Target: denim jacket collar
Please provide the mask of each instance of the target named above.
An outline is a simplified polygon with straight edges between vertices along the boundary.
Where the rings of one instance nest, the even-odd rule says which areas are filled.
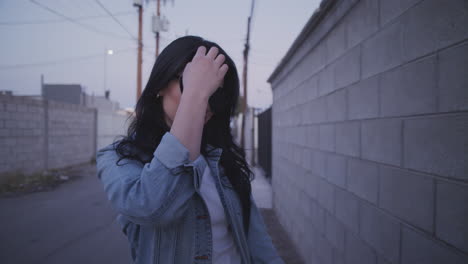
[[[218,162],[220,158],[223,151],[222,148],[213,146],[214,145],[208,144],[207,144],[205,149],[209,154],[207,158],[214,161]]]

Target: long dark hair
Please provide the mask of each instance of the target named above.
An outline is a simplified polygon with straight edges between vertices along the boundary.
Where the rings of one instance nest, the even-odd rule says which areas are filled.
[[[213,45],[219,49],[219,54],[225,55],[225,63],[229,68],[224,78],[224,84],[222,89],[225,107],[223,112],[214,114],[204,126],[200,153],[206,157],[210,156],[206,149],[207,143],[217,148],[222,148],[220,163],[241,202],[243,214],[243,222],[246,233],[248,233],[250,214],[250,204],[251,186],[250,182],[255,177],[245,160],[245,151],[234,142],[230,127],[231,116],[234,116],[238,101],[240,87],[238,75],[234,62],[219,45],[197,36],[184,36],[173,41],[160,53],[152,69],[148,82],[136,104],[136,108],[126,135],[120,140],[116,142],[116,150],[120,157],[117,163],[124,158],[138,160],[144,164],[150,161],[139,154],[144,153],[148,157],[152,157],[164,134],[170,130],[164,119],[164,114],[161,97],[157,98],[158,92],[168,86],[169,82],[178,76],[184,69],[187,63],[191,61],[195,54],[198,47],[202,45],[206,47],[207,52]],[[131,151],[135,148],[139,151]]]

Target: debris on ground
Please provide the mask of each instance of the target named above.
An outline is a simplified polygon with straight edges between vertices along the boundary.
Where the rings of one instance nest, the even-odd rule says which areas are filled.
[[[26,173],[19,171],[0,174],[0,197],[8,197],[31,193],[33,192],[50,191],[54,189],[61,184],[75,179],[81,177],[80,168],[83,164],[76,166],[72,166],[60,169],[53,169],[30,173]]]

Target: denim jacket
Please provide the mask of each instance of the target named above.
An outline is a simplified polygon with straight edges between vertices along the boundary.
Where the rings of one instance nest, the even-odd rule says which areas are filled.
[[[212,241],[211,226],[208,208],[200,194],[200,185],[204,170],[208,165],[211,170],[225,212],[229,229],[237,246],[243,264],[258,263],[273,263],[284,264],[283,260],[279,257],[265,226],[263,219],[251,195],[251,212],[248,237],[245,233],[242,221],[242,208],[238,197],[219,163],[222,150],[209,145],[212,155],[205,157],[201,155],[193,161],[189,161],[189,151],[171,132],[166,132],[153,154],[151,161],[143,165],[138,161],[123,159],[116,166],[118,156],[111,144],[99,150],[96,156],[97,176],[101,181],[112,207],[117,213],[116,219],[129,242],[131,255],[135,264],[212,263]]]

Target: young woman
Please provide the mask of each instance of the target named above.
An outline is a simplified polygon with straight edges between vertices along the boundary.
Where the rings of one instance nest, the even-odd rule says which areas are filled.
[[[132,257],[135,263],[147,264],[154,263],[221,263],[225,264],[274,263],[283,263],[273,245],[252,195],[250,182],[253,175],[245,159],[245,151],[234,143],[230,128],[230,121],[235,112],[239,94],[239,80],[234,62],[217,44],[195,36],[184,36],[170,43],[157,58],[148,82],[136,106],[134,119],[129,127],[127,136],[99,150],[97,154],[97,172],[109,200],[118,214],[117,219],[129,241]]]

